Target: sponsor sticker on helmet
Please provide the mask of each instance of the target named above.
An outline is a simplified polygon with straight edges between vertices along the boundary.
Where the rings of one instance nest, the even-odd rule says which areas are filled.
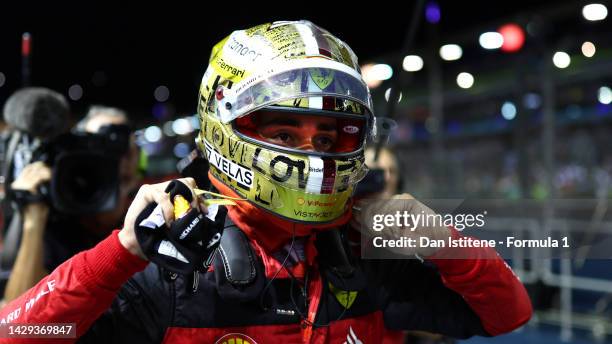
[[[206,158],[209,162],[223,173],[240,184],[250,189],[253,183],[253,172],[250,170],[226,158],[214,149],[211,144],[204,140],[205,146],[205,152]]]
[[[344,132],[350,134],[355,134],[359,132],[359,128],[356,126],[350,125],[346,125],[348,126],[344,126],[343,129]]]

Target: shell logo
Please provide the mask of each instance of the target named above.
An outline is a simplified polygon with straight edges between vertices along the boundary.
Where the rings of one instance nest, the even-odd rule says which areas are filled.
[[[355,134],[359,132],[359,128],[356,126],[348,125],[343,127],[343,131],[349,134]]]
[[[214,343],[217,344],[256,344],[258,343],[251,338],[246,335],[238,333],[230,333],[223,336]]]

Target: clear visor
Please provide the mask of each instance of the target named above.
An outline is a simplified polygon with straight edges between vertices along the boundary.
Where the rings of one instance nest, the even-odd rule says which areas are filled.
[[[304,153],[329,153],[338,154],[355,152],[363,147],[367,129],[367,117],[362,115],[336,114],[332,112],[318,113],[310,111],[290,111],[277,108],[266,108],[237,119],[234,123],[234,129],[242,136],[258,142],[295,152]]]
[[[332,68],[309,67],[278,72],[264,77],[253,77],[241,83],[233,90],[222,89],[218,109],[222,123],[228,123],[247,114],[267,106],[293,99],[297,102],[308,101],[307,108],[335,111],[335,109],[325,109],[326,97],[340,98],[354,101],[364,106],[368,111],[372,110],[370,93],[357,72],[347,67],[344,71]],[[295,104],[296,107],[304,107],[304,104]]]

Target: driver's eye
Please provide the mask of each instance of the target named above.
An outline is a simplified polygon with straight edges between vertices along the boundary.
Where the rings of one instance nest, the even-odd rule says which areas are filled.
[[[324,136],[320,136],[316,138],[315,137],[315,142],[317,150],[322,151],[326,151],[330,150],[335,143],[335,141],[332,137]]]
[[[284,143],[288,143],[291,139],[291,136],[287,133],[277,133],[273,138],[280,141]]]
[[[319,137],[317,140],[318,143],[324,145],[331,145],[333,142],[330,138],[326,137]]]

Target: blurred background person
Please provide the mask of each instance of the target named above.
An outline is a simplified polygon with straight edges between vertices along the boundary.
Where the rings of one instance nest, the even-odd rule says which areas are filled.
[[[366,164],[370,170],[369,175],[359,184],[357,192],[359,199],[391,199],[393,196],[401,193],[403,180],[401,172],[402,170],[392,147],[386,146],[370,147],[366,149],[365,156]],[[397,331],[387,330],[384,335],[382,344],[438,344],[455,343],[454,339],[445,337],[441,335],[419,331]],[[351,233],[351,245],[359,246],[360,237],[358,233]]]
[[[400,173],[400,167],[397,158],[390,148],[383,146],[378,151],[377,155],[377,147],[369,147],[365,153],[366,165],[370,168],[371,174],[370,178],[366,179],[363,186],[372,189],[373,192],[364,196],[368,198],[375,198],[388,199],[402,190],[401,184],[403,180]]]
[[[370,147],[366,149],[365,156],[366,164],[370,170],[369,176],[358,185],[358,193],[361,187],[361,192],[366,193],[361,197],[366,198],[372,198],[389,199],[400,191],[400,177],[397,159],[389,148],[384,147]],[[386,330],[383,339],[383,344],[400,344],[405,342],[406,338],[404,331],[396,331]]]
[[[145,167],[141,163],[141,152],[135,141],[135,137],[132,133],[132,129],[131,124],[127,115],[123,110],[117,108],[96,105],[90,108],[86,116],[76,125],[77,132],[92,133],[98,133],[103,132],[109,135],[118,135],[130,133],[127,149],[120,159],[118,168],[119,180],[119,194],[117,206],[108,211],[94,214],[92,218],[89,217],[81,219],[82,223],[95,232],[100,233],[105,237],[111,230],[119,227],[127,209],[135,193],[141,185]],[[116,126],[122,133],[116,133],[112,131],[108,131],[109,126]]]

